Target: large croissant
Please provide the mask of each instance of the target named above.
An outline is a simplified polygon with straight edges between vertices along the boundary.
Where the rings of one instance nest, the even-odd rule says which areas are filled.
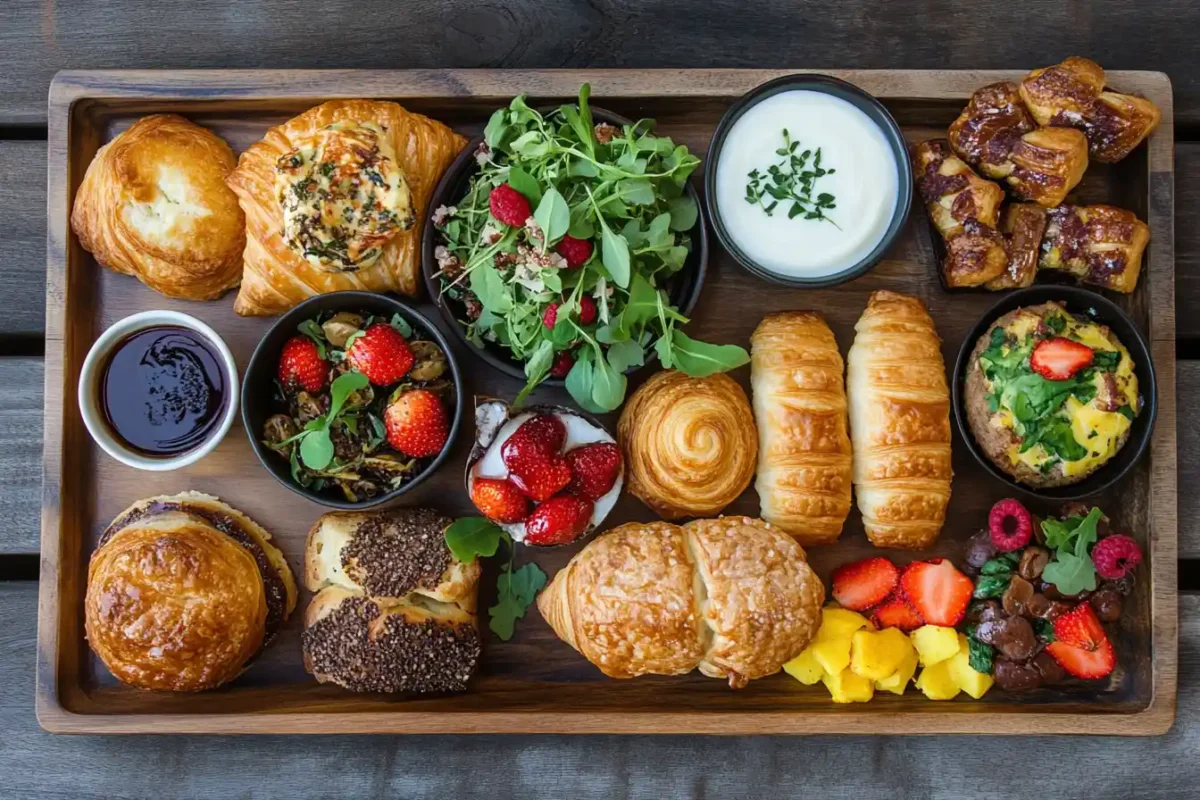
[[[874,292],[856,326],[856,337],[847,357],[847,388],[854,459],[854,486],[866,533],[875,546],[914,549],[930,546],[940,533],[951,492],[951,435],[949,417],[950,398],[938,336],[931,318],[918,298],[887,291]]]
[[[419,290],[421,232],[426,208],[440,175],[467,143],[465,139],[441,123],[408,111],[396,103],[364,100],[337,100],[322,104],[267,132],[263,139],[245,151],[227,182],[237,195],[246,216],[247,235],[241,287],[233,309],[240,315],[271,315],[281,313],[313,295],[352,289],[379,292],[396,291],[415,296]],[[355,271],[311,262],[287,244],[283,237],[284,211],[277,194],[276,177],[280,158],[332,125],[367,124],[380,128],[406,179],[411,197],[412,226],[387,238],[378,257]]]
[[[790,538],[760,520],[741,517],[722,517],[679,526],[669,523],[627,523],[594,540],[571,560],[537,598],[539,611],[559,636],[611,678],[630,678],[645,674],[679,675],[698,668],[708,677],[727,678],[732,688],[743,688],[747,681],[775,673],[807,646],[818,630],[825,588],[806,562],[803,549]]]

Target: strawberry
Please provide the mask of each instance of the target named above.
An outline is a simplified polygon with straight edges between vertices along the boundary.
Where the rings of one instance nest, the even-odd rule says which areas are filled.
[[[415,389],[402,393],[390,401],[384,413],[384,420],[388,443],[396,450],[411,457],[424,457],[436,455],[446,445],[449,427],[446,411],[437,395],[429,390]]]
[[[573,474],[568,491],[592,500],[596,500],[608,493],[614,485],[621,470],[622,462],[622,455],[620,450],[615,444],[607,442],[596,442],[581,446],[567,452],[565,458]]]
[[[487,518],[497,523],[513,523],[523,521],[529,514],[529,501],[514,484],[504,479],[476,478],[472,484],[471,498],[478,510]]]
[[[346,359],[353,368],[367,376],[371,384],[384,386],[396,383],[408,373],[414,362],[414,356],[403,335],[387,323],[378,322],[369,326],[364,333],[353,341],[346,353]]]
[[[1061,337],[1040,341],[1034,348],[1030,357],[1030,366],[1034,372],[1049,380],[1067,380],[1081,370],[1091,365],[1094,359],[1094,351],[1086,345]]]
[[[515,227],[521,227],[532,214],[531,206],[528,199],[509,184],[505,183],[494,188],[489,197],[489,209],[493,217],[504,224]]]
[[[329,363],[321,357],[317,344],[311,339],[305,336],[298,335],[290,338],[283,347],[278,366],[278,379],[284,386],[293,388],[298,387],[312,394],[320,392],[328,384]]]
[[[560,453],[566,434],[564,424],[554,415],[538,414],[525,421],[503,444],[501,450],[502,459],[510,472],[510,479],[524,493],[532,499],[539,502],[547,500],[565,487],[570,482],[572,475],[570,466]]]
[[[1074,609],[1054,619],[1053,626],[1055,639],[1072,646],[1094,651],[1107,637],[1103,627],[1089,603],[1081,602]]]
[[[971,600],[975,585],[970,578],[960,572],[946,559],[936,558],[922,562],[914,562],[907,567],[900,578],[900,585],[908,601],[927,623],[940,626],[955,627],[961,620]]]
[[[1048,653],[1066,672],[1075,677],[1088,680],[1093,680],[1103,678],[1111,674],[1116,664],[1115,651],[1110,641],[1106,638],[1093,650],[1074,646],[1061,641],[1052,642],[1045,647]]]
[[[593,247],[591,241],[570,236],[565,234],[556,247],[556,251],[566,259],[568,268],[575,269],[583,265],[592,254]]]
[[[834,571],[831,577],[832,595],[837,602],[845,608],[856,611],[865,610],[887,598],[897,586],[898,571],[894,564],[884,557],[873,557],[841,566]]]
[[[557,317],[558,303],[550,303],[545,310],[542,318],[543,324],[546,328],[551,330],[556,326]]]
[[[579,319],[580,324],[585,325],[589,325],[595,322],[597,317],[597,307],[595,302],[592,297],[585,295],[580,298]]]
[[[906,599],[901,592],[896,592],[877,607],[870,617],[878,629],[890,627],[897,628],[905,632],[909,632],[925,624],[924,620],[916,610]]]
[[[540,504],[525,521],[525,543],[531,545],[554,545],[565,544],[575,540],[587,529],[593,510],[593,504],[590,500],[569,494],[564,494],[550,499]]]
[[[562,379],[567,377],[574,365],[574,357],[570,351],[560,351],[557,356],[550,370],[550,377]]]

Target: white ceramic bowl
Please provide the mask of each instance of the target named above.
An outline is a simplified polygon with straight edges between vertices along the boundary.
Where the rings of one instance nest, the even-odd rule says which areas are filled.
[[[236,364],[228,347],[212,328],[194,317],[174,311],[152,310],[134,314],[113,324],[92,345],[83,365],[78,386],[78,402],[84,422],[94,441],[109,455],[128,466],[149,471],[169,471],[192,464],[216,448],[228,432],[238,412],[239,382]],[[195,448],[172,458],[150,457],[129,449],[113,435],[105,421],[99,402],[98,383],[111,348],[131,334],[144,329],[163,325],[182,327],[198,333],[210,342],[220,357],[227,379],[227,404],[219,425],[211,435]]]

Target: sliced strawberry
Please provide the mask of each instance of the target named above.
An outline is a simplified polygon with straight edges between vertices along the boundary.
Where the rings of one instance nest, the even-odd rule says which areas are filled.
[[[1094,351],[1085,345],[1063,337],[1057,337],[1039,342],[1033,349],[1030,359],[1030,366],[1034,372],[1049,380],[1067,380],[1081,370],[1091,365],[1094,359]]]
[[[622,462],[622,455],[618,446],[608,442],[596,442],[579,447],[567,452],[565,457],[573,475],[567,490],[592,500],[598,500],[612,489],[621,470]]]
[[[346,352],[346,359],[353,368],[367,376],[371,384],[379,386],[386,386],[397,382],[407,374],[413,365],[415,358],[403,335],[387,323],[377,322],[368,327],[361,335],[353,340]]]
[[[566,435],[565,427],[558,417],[550,414],[538,414],[525,421],[503,444],[501,450],[502,459],[510,472],[510,480],[529,497],[536,501],[545,501],[567,486],[573,475],[567,461],[560,454]]]
[[[388,443],[396,450],[411,457],[425,457],[437,455],[447,443],[449,424],[446,411],[437,394],[425,389],[415,389],[403,393],[390,401],[384,412],[384,421]]]
[[[543,546],[565,544],[573,541],[585,532],[590,521],[594,506],[590,500],[569,494],[564,494],[550,499],[540,504],[525,521],[526,544]]]
[[[541,454],[556,454],[560,452],[566,440],[566,429],[560,418],[552,414],[536,414],[523,422],[504,443],[502,453],[503,460],[510,469],[527,453],[535,452]]]
[[[870,617],[878,629],[890,627],[897,628],[905,632],[909,632],[925,624],[925,620],[921,616],[900,592],[896,592],[877,607]]]
[[[896,587],[899,573],[895,565],[884,557],[873,557],[841,566],[834,571],[831,578],[832,594],[835,600],[843,607],[851,610],[860,611],[870,608],[888,597]]]
[[[529,512],[529,501],[515,485],[506,479],[477,478],[472,482],[471,499],[479,511],[490,520],[501,523],[515,523],[525,519]]]
[[[329,362],[320,357],[320,350],[315,342],[306,336],[292,336],[285,344],[281,352],[277,373],[280,383],[287,387],[300,388],[314,395],[324,389],[328,382]]]
[[[1074,677],[1090,680],[1103,678],[1111,674],[1116,664],[1115,651],[1110,641],[1106,638],[1093,650],[1074,646],[1062,641],[1055,641],[1046,646],[1047,652],[1061,667]]]
[[[973,581],[954,567],[948,560],[937,558],[928,561],[914,562],[906,568],[900,579],[900,585],[907,599],[927,623],[940,626],[953,627],[962,619],[971,600],[974,589]]]
[[[1095,651],[1107,637],[1103,627],[1089,602],[1080,602],[1074,609],[1054,619],[1053,624],[1054,634],[1056,639],[1069,645]]]

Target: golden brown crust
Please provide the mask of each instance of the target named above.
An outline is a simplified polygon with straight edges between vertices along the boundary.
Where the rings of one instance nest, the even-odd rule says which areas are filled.
[[[210,131],[174,114],[143,117],[98,151],[86,173],[75,198],[70,222],[83,247],[94,255],[100,264],[120,273],[136,276],[151,288],[167,296],[193,300],[214,299],[241,282],[241,256],[245,243],[245,220],[235,195],[224,183],[236,163],[229,145]]]
[[[681,527],[668,523],[627,523],[594,540],[575,556],[537,598],[539,611],[559,636],[610,677],[626,678],[644,674],[683,674],[697,667],[706,675],[726,678],[737,689],[749,680],[778,672],[783,663],[803,650],[817,630],[825,590],[805,561],[803,549],[789,537],[759,520],[733,517],[693,522]]]
[[[993,291],[1032,286],[1036,276],[1042,239],[1047,223],[1047,214],[1045,209],[1034,203],[1013,203],[1006,206],[1002,212],[1000,229],[1005,239],[1008,261],[1005,270],[1000,276],[985,283],[986,288]]]
[[[267,607],[262,581],[254,557],[233,539],[179,512],[132,525],[115,533],[91,558],[85,605],[85,623],[89,645],[118,679],[138,688],[194,692],[215,687],[236,677],[263,642]]]
[[[228,181],[246,213],[245,272],[234,310],[241,315],[277,315],[313,295],[351,289],[379,292],[396,291],[414,296],[419,292],[420,266],[420,242],[426,207],[440,176],[466,144],[466,139],[441,123],[408,111],[396,103],[366,100],[337,100],[322,104],[267,132],[262,140],[244,151]],[[275,194],[275,169],[278,158],[328,125],[344,121],[377,123],[392,137],[392,145],[408,182],[416,222],[407,230],[395,234],[383,246],[383,253],[369,266],[352,272],[326,271],[304,259],[284,242],[281,234],[283,213]]]
[[[847,406],[844,385],[844,364],[833,335],[821,315],[814,312],[783,312],[766,315],[751,336],[751,377],[754,411],[759,437],[756,489],[760,499],[762,518],[805,545],[829,543],[837,540],[851,506],[851,447],[847,429]]]
[[[1041,125],[1076,128],[1084,133],[1087,139],[1091,156],[1094,160],[1110,163],[1122,160],[1158,127],[1161,117],[1159,109],[1150,101],[1136,96],[1104,91],[1106,74],[1099,65],[1085,58],[1073,56],[1056,65],[1031,71],[1021,84],[1020,95],[1033,116]]]
[[[754,475],[757,445],[757,435],[752,411],[743,389],[723,372],[703,378],[691,378],[681,372],[670,370],[656,373],[628,399],[618,423],[618,440],[627,460],[627,489],[666,519],[716,514],[745,491]]]
[[[1106,205],[1079,206],[1065,205],[1048,211],[1048,221],[1043,241],[1039,267],[1045,269],[1064,270],[1082,281],[1123,293],[1131,293],[1135,290],[1140,273],[1144,251],[1149,239],[1149,227],[1130,211]]]
[[[886,291],[874,292],[856,326],[856,337],[847,357],[847,388],[854,459],[854,485],[867,536],[876,546],[918,549],[931,545],[940,532],[951,493],[950,400],[938,334],[920,299]]]

